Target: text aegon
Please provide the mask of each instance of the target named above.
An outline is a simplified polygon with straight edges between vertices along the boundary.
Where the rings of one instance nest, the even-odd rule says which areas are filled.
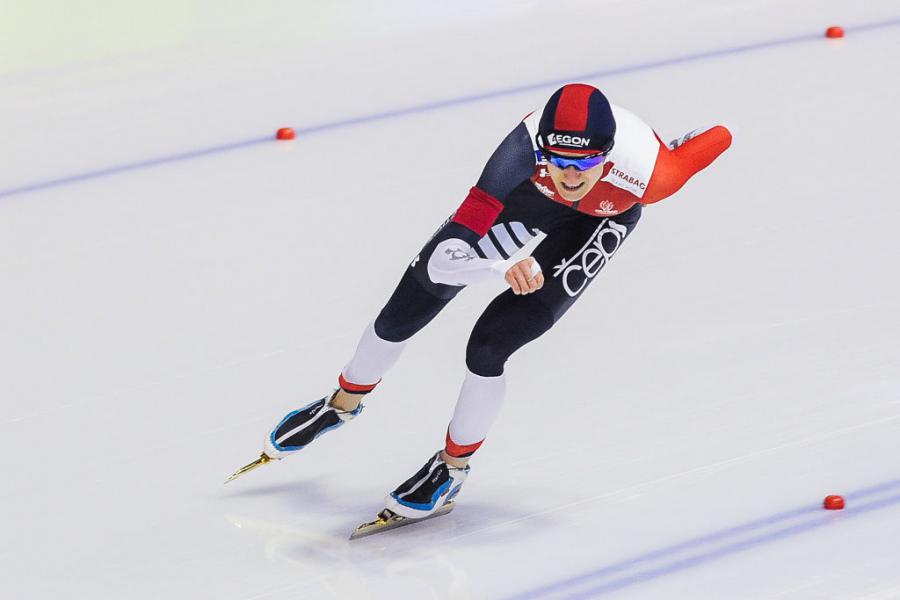
[[[557,135],[552,133],[548,135],[548,141],[550,145],[562,144],[566,145],[584,147],[590,145],[590,138],[585,138],[577,136],[563,135]]]

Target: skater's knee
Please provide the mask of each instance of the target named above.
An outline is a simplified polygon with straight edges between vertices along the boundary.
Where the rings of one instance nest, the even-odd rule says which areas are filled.
[[[552,327],[554,321],[552,313],[541,303],[533,299],[518,298],[510,294],[504,294],[497,298],[480,317],[473,330],[468,343],[466,353],[466,363],[470,371],[483,377],[496,377],[503,374],[504,366],[511,355],[524,345],[540,336]]]
[[[379,314],[374,323],[375,333],[382,339],[392,342],[403,342],[411,337],[431,321],[449,301],[450,299],[440,298],[428,292],[407,271],[387,303]]]
[[[383,310],[376,319],[374,323],[375,331],[379,338],[392,342],[402,342],[407,340],[420,330],[424,324],[416,320],[391,319],[390,315],[386,317]]]
[[[484,377],[497,377],[503,374],[504,365],[512,352],[504,341],[500,338],[487,332],[479,332],[478,336],[474,330],[466,349],[466,364],[469,370],[477,375]]]

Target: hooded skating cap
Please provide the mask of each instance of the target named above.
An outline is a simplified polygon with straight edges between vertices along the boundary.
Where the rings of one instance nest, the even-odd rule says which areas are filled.
[[[556,91],[550,98],[543,111],[539,124],[537,139],[538,146],[550,152],[561,152],[588,155],[608,152],[612,148],[616,130],[616,126],[610,105],[606,97],[595,87],[584,84],[568,84]]]

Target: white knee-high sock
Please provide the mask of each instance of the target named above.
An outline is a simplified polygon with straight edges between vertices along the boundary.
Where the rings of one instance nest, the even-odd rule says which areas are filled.
[[[392,342],[379,338],[375,331],[374,323],[370,323],[363,333],[353,356],[343,369],[340,379],[340,386],[347,391],[363,393],[371,391],[389,369],[395,364],[405,347],[406,342]]]
[[[505,396],[505,379],[503,375],[496,377],[483,377],[471,372],[467,368],[465,377],[448,430],[446,451],[452,456],[470,456],[481,444],[498,415]]]

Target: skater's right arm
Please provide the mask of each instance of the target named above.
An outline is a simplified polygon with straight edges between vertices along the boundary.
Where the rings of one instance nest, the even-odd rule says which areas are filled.
[[[493,225],[503,208],[503,203],[510,192],[532,175],[536,162],[533,146],[526,126],[523,121],[506,137],[488,161],[478,181],[454,215],[451,223],[436,236],[436,244],[428,260],[428,275],[433,282],[451,285],[465,285],[504,278],[516,294],[538,290],[543,282],[539,264],[529,256],[543,236],[533,239],[507,260],[480,258],[473,248]]]
[[[503,204],[508,195],[520,184],[531,177],[536,164],[535,152],[524,120],[501,142],[488,161],[479,179],[455,213],[453,220],[476,234],[476,241],[485,235],[494,223],[503,208]]]
[[[480,258],[470,244],[458,238],[447,239],[438,243],[428,260],[427,269],[429,278],[436,283],[459,286],[486,281],[505,279],[516,294],[531,292],[541,288],[543,281],[540,265],[530,255],[547,234],[541,233],[530,240],[509,258],[504,260]]]

